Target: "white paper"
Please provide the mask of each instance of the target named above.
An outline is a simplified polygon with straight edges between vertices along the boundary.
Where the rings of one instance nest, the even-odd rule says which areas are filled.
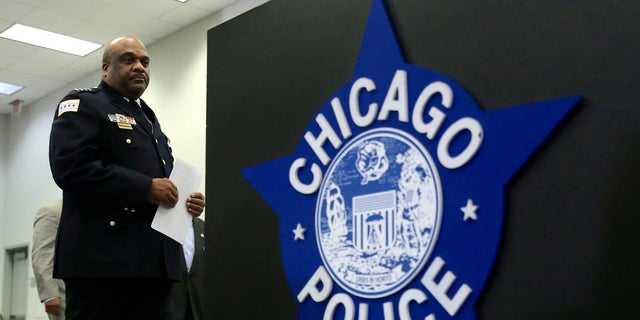
[[[186,201],[191,193],[198,191],[202,178],[201,174],[195,167],[180,159],[176,158],[172,172],[169,178],[177,187],[179,195],[177,205],[173,208],[167,208],[159,206],[151,225],[152,228],[168,236],[183,245],[184,243],[192,224],[192,215],[187,212]]]

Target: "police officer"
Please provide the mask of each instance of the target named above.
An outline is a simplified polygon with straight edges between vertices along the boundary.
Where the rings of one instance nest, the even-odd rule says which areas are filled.
[[[172,150],[155,114],[140,97],[149,85],[149,56],[143,43],[132,36],[114,39],[105,49],[102,64],[102,80],[97,88],[71,91],[63,98],[56,109],[50,137],[50,164],[54,180],[63,191],[63,205],[55,252],[54,277],[65,280],[67,300],[66,316],[68,320],[83,319],[171,319],[170,300],[172,283],[180,278],[182,250],[180,244],[151,228],[152,219],[159,205],[169,208],[179,205],[186,206],[190,214],[197,218],[206,206],[204,196],[198,192],[191,194],[185,203],[177,203],[179,189],[168,179],[173,167]]]

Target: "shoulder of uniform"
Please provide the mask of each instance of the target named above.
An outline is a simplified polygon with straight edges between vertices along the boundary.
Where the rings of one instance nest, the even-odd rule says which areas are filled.
[[[87,93],[95,93],[101,90],[97,87],[92,87],[94,88],[75,88],[72,90],[71,90],[70,94]]]
[[[93,88],[76,88],[70,91],[61,101],[58,105],[57,116],[59,117],[63,114],[69,112],[78,112],[82,101],[87,101],[94,100],[94,97],[98,97],[89,95],[95,93],[102,91],[98,86]]]

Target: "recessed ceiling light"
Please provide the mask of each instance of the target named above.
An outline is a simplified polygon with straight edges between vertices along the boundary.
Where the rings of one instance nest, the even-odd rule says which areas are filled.
[[[24,88],[21,86],[9,83],[1,82],[0,80],[0,93],[6,95],[10,95],[22,89]]]
[[[182,3],[184,3],[188,1],[189,0],[175,0]]]
[[[27,26],[19,24],[15,24],[0,34],[1,37],[26,43],[75,55],[80,56],[85,56],[90,53],[101,47],[101,45],[87,41],[48,31]]]

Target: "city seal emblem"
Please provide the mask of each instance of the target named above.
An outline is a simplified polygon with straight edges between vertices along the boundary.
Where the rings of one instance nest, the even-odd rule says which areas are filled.
[[[370,298],[383,297],[401,289],[422,269],[432,250],[436,241],[442,214],[442,204],[440,183],[435,162],[419,141],[404,132],[390,128],[369,130],[353,139],[343,147],[329,167],[321,185],[315,213],[316,238],[323,261],[333,279],[353,295]]]
[[[475,305],[488,278],[499,248],[504,212],[504,190],[512,177],[565,116],[578,104],[580,96],[572,96],[485,111],[481,109],[463,87],[442,74],[405,62],[381,0],[374,0],[352,79],[341,86],[325,102],[311,121],[292,154],[241,170],[244,176],[279,216],[282,260],[292,298],[297,302],[298,319],[402,319],[476,319]]]

